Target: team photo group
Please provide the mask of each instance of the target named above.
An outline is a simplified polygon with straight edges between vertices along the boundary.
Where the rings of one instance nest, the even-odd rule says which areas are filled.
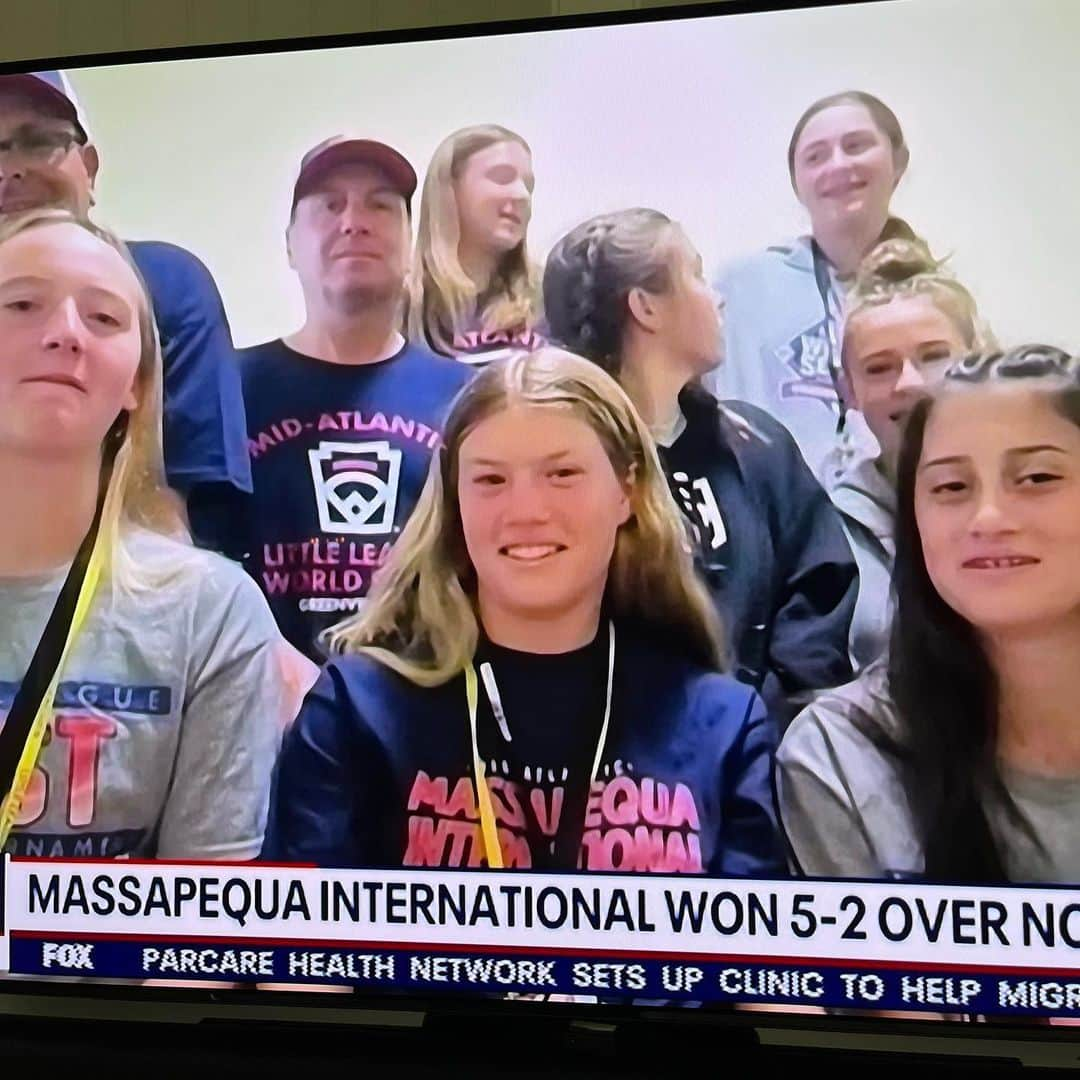
[[[530,245],[530,220],[558,163],[535,161],[527,132],[484,121],[448,133],[425,164],[365,131],[326,135],[276,181],[292,193],[282,244],[303,299],[304,319],[285,336],[237,348],[216,279],[195,253],[168,241],[120,239],[95,210],[95,185],[110,163],[64,72],[0,75],[0,716],[3,849],[26,856],[249,861],[369,868],[471,867],[1001,883],[1080,883],[1080,731],[1073,719],[1080,681],[1080,357],[1041,341],[1005,340],[935,239],[893,207],[912,159],[902,112],[868,90],[839,86],[789,118],[785,172],[806,225],[803,234],[710,266],[671,206],[615,206],[576,222],[544,253]]]

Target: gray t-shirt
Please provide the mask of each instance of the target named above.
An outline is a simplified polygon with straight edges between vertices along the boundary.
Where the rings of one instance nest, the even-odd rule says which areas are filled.
[[[782,821],[800,870],[809,876],[883,878],[919,875],[924,869],[923,850],[903,782],[901,764],[886,743],[901,736],[900,721],[888,696],[884,662],[877,662],[852,684],[823,694],[797,717],[785,734],[777,754],[777,781]],[[1013,804],[1010,809],[997,799],[986,798],[983,808],[1010,881],[1020,883],[1080,884],[1080,778],[1039,777],[1002,764],[1001,776]]]
[[[53,857],[146,857],[243,861],[258,856],[265,828],[271,774],[278,747],[286,698],[281,665],[281,639],[261,592],[240,567],[216,555],[141,529],[128,531],[125,547],[149,587],[125,588],[112,577],[103,580],[61,675],[51,730],[6,849],[18,854]],[[0,716],[6,715],[64,580],[66,570],[31,578],[0,578]]]

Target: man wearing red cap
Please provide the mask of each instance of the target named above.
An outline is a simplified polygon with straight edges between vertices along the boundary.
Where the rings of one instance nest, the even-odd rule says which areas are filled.
[[[413,168],[399,152],[377,141],[336,137],[320,144],[304,156],[294,190],[285,248],[304,295],[305,323],[292,335],[239,351],[254,489],[242,522],[248,569],[264,589],[286,638],[314,659],[322,659],[319,632],[357,611],[378,568],[416,503],[451,399],[471,375],[469,368],[404,340],[401,332],[411,237],[410,204],[417,182]]]
[[[164,451],[168,482],[186,498],[195,539],[211,544],[235,492],[251,492],[241,391],[231,336],[218,290],[206,267],[191,253],[174,245],[155,242],[129,242],[129,249],[149,288],[161,340],[164,365]],[[67,85],[57,70],[28,74],[0,76],[0,216],[56,205],[86,216],[94,202],[93,191],[99,165],[98,152],[89,139]]]

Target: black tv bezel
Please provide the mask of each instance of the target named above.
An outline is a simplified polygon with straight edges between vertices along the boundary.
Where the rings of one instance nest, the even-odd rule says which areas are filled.
[[[0,980],[0,1024],[22,1013],[8,1009],[9,1000],[43,998],[100,1005],[106,1002],[151,1007],[171,1004],[208,1009],[207,1016],[242,1024],[246,1018],[257,1027],[262,1020],[250,1017],[250,1009],[350,1014],[350,1019],[336,1018],[328,1022],[378,1028],[380,1015],[397,1013],[443,1017],[456,1023],[477,1022],[561,1021],[599,1027],[646,1023],[661,1032],[669,1024],[737,1035],[756,1028],[850,1035],[886,1035],[956,1042],[956,1054],[964,1054],[963,1043],[972,1039],[1065,1045],[1080,1042],[1080,1027],[1049,1026],[1037,1020],[993,1018],[978,1022],[888,1018],[852,1010],[842,1013],[744,1011],[732,1006],[679,1007],[558,1003],[497,999],[478,991],[438,994],[354,992],[350,994],[299,990],[215,989],[91,983],[58,977],[50,980],[22,976]],[[0,75],[49,70],[73,71],[89,68],[338,49],[667,22],[727,16],[816,9],[908,4],[917,0],[706,0],[677,6],[492,20],[445,25],[104,52],[0,62]],[[302,1024],[326,1024],[306,1017],[295,1022]],[[246,1017],[229,1013],[242,1008]]]

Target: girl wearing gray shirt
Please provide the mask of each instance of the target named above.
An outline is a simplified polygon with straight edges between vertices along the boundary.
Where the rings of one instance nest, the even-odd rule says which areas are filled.
[[[103,492],[99,546],[102,574],[61,669],[48,728],[7,843],[8,850],[30,856],[247,860],[258,855],[265,825],[271,772],[290,697],[285,672],[289,659],[261,593],[237,565],[191,546],[178,503],[164,485],[161,451],[161,358],[145,288],[122,244],[110,235],[62,211],[37,211],[0,224],[0,500],[5,510],[0,535],[0,716],[7,715]],[[116,451],[111,474],[104,449]]]
[[[841,517],[859,567],[859,592],[851,628],[851,654],[857,671],[884,652],[891,622],[890,578],[894,553],[895,473],[901,430],[912,406],[945,371],[951,359],[993,345],[989,331],[980,318],[973,297],[931,253],[922,241],[895,238],[878,244],[861,264],[845,303],[846,319],[842,341],[840,386],[848,411],[845,430],[850,437],[838,439],[826,459],[822,481]]]
[[[856,683],[822,696],[791,725],[778,752],[778,784],[783,822],[800,870],[813,876],[908,877],[966,883],[1080,883],[1080,731],[1075,708],[1080,694],[1080,423],[1080,359],[1044,346],[1027,346],[1007,352],[977,354],[953,363],[931,395],[913,406],[902,441],[898,463],[895,589],[897,605],[889,655],[868,668]]]

